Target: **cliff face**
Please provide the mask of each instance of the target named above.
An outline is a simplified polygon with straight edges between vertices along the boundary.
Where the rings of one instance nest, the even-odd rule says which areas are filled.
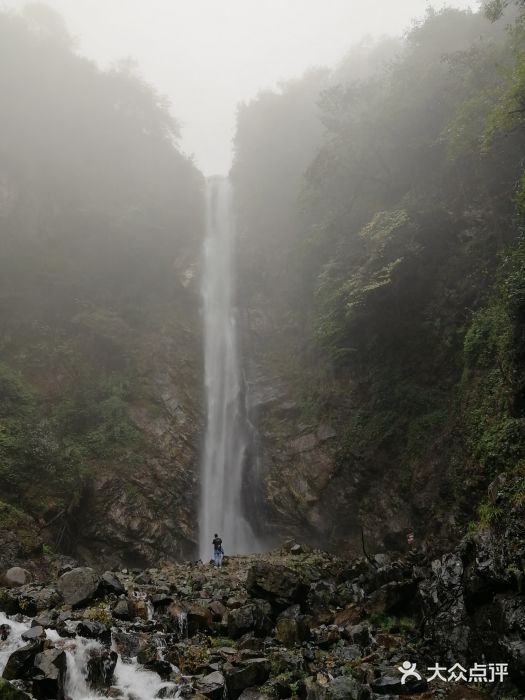
[[[182,328],[169,319],[170,311],[169,307],[164,311],[168,320],[159,330],[144,337],[137,348],[138,358],[136,372],[129,381],[140,386],[140,391],[129,401],[128,408],[130,421],[139,433],[140,446],[123,454],[118,461],[95,469],[95,474],[87,479],[77,505],[68,518],[72,540],[70,545],[73,555],[97,565],[116,563],[131,565],[145,565],[162,560],[182,560],[194,555],[198,537],[197,511],[200,444],[203,423],[201,393],[201,341],[195,316],[193,328]]]
[[[57,377],[40,368],[37,374],[18,367],[17,374],[32,393],[31,426],[41,432],[41,442],[57,442],[46,469],[30,462],[6,483],[2,498],[20,508],[21,523],[12,527],[5,516],[5,527],[15,537],[25,532],[22,524],[29,521],[34,540],[33,547],[24,548],[19,541],[5,555],[4,566],[44,548],[73,555],[81,561],[108,565],[144,565],[164,559],[175,560],[192,556],[197,542],[197,519],[199,455],[203,421],[201,395],[201,341],[198,323],[198,298],[186,292],[184,321],[176,320],[177,303],[156,311],[156,320],[147,331],[136,332],[126,348],[127,361],[118,373],[118,382],[125,383],[127,389],[118,399],[118,417],[104,411],[97,428],[89,425],[96,417],[85,415],[89,408],[86,395],[81,395],[72,415],[81,425],[64,435],[60,435],[61,426],[45,417],[46,406],[56,413],[66,409],[77,391],[64,380],[58,397],[53,387]],[[74,357],[75,363],[84,368],[95,359],[85,350]],[[68,443],[72,462],[69,473],[65,464]],[[114,395],[100,399],[103,405],[117,401]],[[23,439],[29,440],[24,424],[20,422]],[[109,430],[110,436],[99,435]]]
[[[0,89],[5,107],[0,142],[0,324],[0,557],[2,565],[47,550],[70,553],[86,561],[144,563],[190,555],[194,546],[197,466],[201,424],[201,347],[198,293],[192,281],[202,242],[204,208],[202,175],[177,146],[178,127],[165,101],[129,68],[104,72],[75,53],[59,19],[40,27],[39,18],[0,12],[0,39],[5,57],[0,66]],[[8,66],[24,66],[23,75],[16,75]]]
[[[525,39],[520,22],[509,34],[482,15],[449,9],[430,13],[405,36],[398,56],[365,80],[349,68],[347,77],[336,75],[320,89],[317,115],[326,132],[311,141],[316,149],[308,165],[289,157],[308,136],[296,115],[296,90],[292,84],[273,94],[272,133],[265,130],[269,109],[266,97],[253,100],[240,114],[233,174],[236,185],[240,239],[239,262],[244,356],[255,422],[260,432],[258,477],[265,506],[259,520],[276,537],[280,533],[339,550],[362,549],[361,527],[368,547],[393,550],[403,545],[409,528],[442,552],[471,529],[480,529],[499,515],[487,501],[487,488],[498,475],[523,474],[524,389],[523,368],[523,225],[525,213],[525,181],[520,157],[524,142],[522,64]],[[510,69],[503,86],[499,65]],[[266,193],[278,190],[283,196],[266,200]],[[290,149],[280,148],[285,137]],[[263,164],[255,155],[264,151]]]

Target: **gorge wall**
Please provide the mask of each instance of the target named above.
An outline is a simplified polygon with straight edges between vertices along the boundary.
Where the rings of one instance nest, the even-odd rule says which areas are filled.
[[[2,328],[0,350],[0,568],[38,553],[65,553],[99,565],[142,565],[154,561],[187,557],[195,551],[197,536],[198,473],[202,425],[202,345],[196,277],[203,235],[203,177],[177,147],[178,128],[163,99],[127,68],[102,72],[74,52],[59,20],[41,25],[36,20],[2,12],[0,19],[1,68],[0,77],[4,105],[0,141],[0,309]],[[22,79],[9,70],[12,65],[24,66]],[[47,88],[40,90],[43,75]]]
[[[276,539],[284,533],[300,540],[343,551],[362,550],[361,526],[370,549],[403,549],[409,528],[434,551],[443,551],[467,532],[494,525],[506,508],[487,497],[487,487],[499,478],[515,483],[522,468],[522,270],[523,188],[521,154],[524,135],[516,80],[522,39],[521,26],[507,33],[505,20],[494,24],[482,15],[450,10],[432,12],[399,43],[388,41],[355,49],[333,74],[310,73],[272,93],[264,93],[240,110],[233,173],[238,199],[243,347],[254,412],[260,433],[260,480],[265,508],[261,521]],[[501,65],[509,69],[502,87]]]
[[[241,497],[257,537],[269,547],[290,538],[346,553],[361,549],[361,529],[371,550],[403,548],[409,527],[434,550],[450,549],[467,531],[499,526],[521,506],[524,451],[524,202],[521,66],[524,38],[521,24],[509,31],[480,14],[449,9],[431,13],[402,39],[357,47],[335,70],[313,70],[275,91],[264,92],[239,110],[233,169],[238,235],[238,311],[246,406],[257,437],[248,455]],[[3,330],[0,347],[0,566],[24,560],[38,552],[69,554],[91,564],[139,566],[195,556],[198,538],[199,469],[205,423],[199,279],[205,212],[203,177],[177,146],[177,126],[163,100],[126,67],[104,73],[75,54],[59,24],[37,30],[18,16],[1,14],[0,43],[10,60],[27,66],[22,86],[0,65],[0,82],[6,98],[5,126],[0,135],[0,310]],[[43,71],[56,87],[44,96],[36,91]],[[83,114],[74,106],[87,98],[91,107]],[[69,127],[60,129],[59,112]]]

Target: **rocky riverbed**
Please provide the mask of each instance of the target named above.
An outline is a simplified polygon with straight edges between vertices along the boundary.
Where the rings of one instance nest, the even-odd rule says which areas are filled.
[[[498,565],[489,533],[468,538],[454,551],[433,560],[420,548],[398,556],[379,555],[348,560],[293,544],[269,554],[228,558],[220,570],[198,561],[144,570],[96,571],[59,558],[41,577],[16,566],[4,574],[0,597],[0,699],[23,700],[32,697],[39,699],[80,700],[109,697],[130,700],[168,698],[264,700],[268,698],[299,698],[303,700],[386,700],[404,696],[428,700],[480,700],[484,698],[524,698],[519,689],[525,687],[525,605],[517,582]],[[412,676],[402,685],[400,667],[405,660],[416,666],[421,679]],[[469,683],[468,675],[476,663],[486,674]],[[436,663],[445,679],[428,680]],[[504,673],[494,675],[499,663],[509,664]],[[462,677],[455,664],[465,668],[466,682]]]

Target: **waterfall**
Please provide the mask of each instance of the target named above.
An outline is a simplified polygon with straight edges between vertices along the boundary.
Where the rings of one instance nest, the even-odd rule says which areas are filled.
[[[207,412],[207,423],[201,473],[201,487],[199,547],[201,560],[208,561],[212,553],[211,543],[214,533],[220,533],[226,554],[254,552],[256,545],[253,533],[243,514],[242,501],[243,470],[248,442],[244,408],[234,305],[234,256],[235,234],[232,206],[232,188],[228,178],[212,177],[207,181],[207,227],[204,251],[204,269],[202,281],[202,291],[204,307],[205,357],[205,381]]]

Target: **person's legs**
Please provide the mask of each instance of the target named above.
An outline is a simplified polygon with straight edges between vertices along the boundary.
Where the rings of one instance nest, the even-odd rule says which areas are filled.
[[[214,562],[215,566],[220,566],[220,553],[218,550],[214,550]]]

